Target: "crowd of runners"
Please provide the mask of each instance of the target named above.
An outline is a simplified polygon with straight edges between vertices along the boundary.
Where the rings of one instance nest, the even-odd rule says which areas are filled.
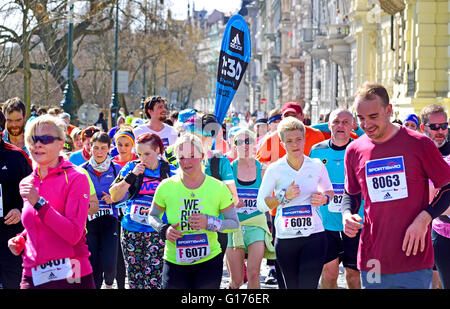
[[[230,276],[229,289],[238,289],[246,282],[249,289],[260,289],[261,264],[265,258],[270,270],[265,282],[283,289],[336,289],[340,263],[344,267],[347,286],[351,289],[434,288],[450,288],[450,144],[448,140],[448,117],[444,107],[434,104],[424,107],[419,115],[411,114],[402,120],[392,120],[393,112],[386,89],[381,84],[366,82],[357,90],[351,110],[338,108],[330,112],[323,123],[306,125],[302,107],[294,102],[288,102],[263,117],[229,117],[220,125],[214,115],[191,109],[168,113],[165,98],[147,97],[144,111],[146,120],[119,115],[116,126],[109,129],[102,118],[95,124],[81,129],[71,124],[69,115],[58,110],[36,110],[27,118],[25,106],[17,97],[3,103],[0,124],[3,133],[0,145],[0,284],[5,289],[81,289],[120,288],[139,289],[220,289],[224,264]]]

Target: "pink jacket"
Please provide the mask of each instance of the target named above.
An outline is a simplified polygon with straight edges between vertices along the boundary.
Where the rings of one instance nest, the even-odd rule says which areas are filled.
[[[78,171],[74,165],[60,157],[60,164],[54,168],[50,168],[47,176],[41,181],[38,169],[34,169],[33,173],[22,180],[20,184],[32,182],[37,189],[40,196],[47,200],[47,204],[38,211],[35,210],[28,200],[24,199],[24,204],[22,214],[22,222],[25,229],[21,234],[27,239],[22,257],[23,257],[24,275],[31,276],[31,268],[56,259],[71,258],[74,272],[73,278],[80,278],[93,272],[89,259],[90,253],[87,246],[85,226],[87,218],[89,205],[89,183],[86,175]]]

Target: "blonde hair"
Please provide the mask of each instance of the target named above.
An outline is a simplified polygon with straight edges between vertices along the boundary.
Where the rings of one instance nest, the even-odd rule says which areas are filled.
[[[236,141],[238,136],[245,135],[249,136],[249,138],[253,141],[257,140],[256,139],[256,136],[254,132],[250,130],[245,128],[241,128],[233,134],[233,142],[235,142]]]
[[[205,154],[205,150],[203,146],[202,141],[199,137],[193,134],[187,133],[186,133],[179,137],[178,137],[174,145],[173,150],[176,158],[179,160],[179,153],[180,149],[183,144],[189,144],[193,145],[203,156]]]
[[[29,148],[34,145],[32,138],[37,128],[46,125],[52,126],[55,130],[57,137],[64,141],[65,137],[65,129],[66,123],[61,119],[56,117],[49,114],[45,114],[40,116],[39,116],[32,120],[26,127],[24,136],[26,145]]]
[[[282,119],[278,126],[277,129],[278,134],[282,142],[284,142],[285,132],[287,131],[291,131],[298,130],[302,133],[303,137],[305,133],[305,128],[303,123],[298,119],[294,117],[289,117]]]

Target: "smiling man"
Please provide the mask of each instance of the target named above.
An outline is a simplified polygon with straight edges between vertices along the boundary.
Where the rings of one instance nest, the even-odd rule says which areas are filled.
[[[354,105],[361,128],[367,133],[348,145],[345,156],[345,191],[342,207],[344,233],[350,237],[355,237],[363,225],[356,264],[361,272],[361,284],[363,288],[430,288],[432,280],[433,254],[430,225],[431,221],[447,210],[450,196],[450,167],[443,159],[435,144],[427,137],[414,131],[390,123],[392,109],[386,89],[381,84],[365,82],[357,92]],[[435,186],[442,189],[429,204],[429,178]],[[357,213],[360,206],[361,196],[364,200],[364,224]]]
[[[158,96],[159,97],[146,98],[144,108],[146,117],[149,119],[149,122],[145,124],[138,126],[132,131],[137,139],[140,135],[144,133],[153,133],[158,135],[161,139],[163,143],[166,148],[174,143],[178,136],[176,130],[172,127],[164,123],[167,118],[166,100]]]
[[[17,97],[9,99],[3,104],[2,111],[5,116],[6,120],[6,127],[3,133],[3,140],[8,143],[15,145],[21,149],[29,156],[29,152],[25,145],[24,135],[24,131],[26,119],[26,111],[24,103]]]

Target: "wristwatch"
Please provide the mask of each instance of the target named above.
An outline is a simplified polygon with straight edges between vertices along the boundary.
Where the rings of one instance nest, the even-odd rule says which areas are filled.
[[[277,199],[281,206],[282,205],[286,204],[291,201],[287,199],[286,196],[286,189],[282,189],[276,196]]]
[[[33,206],[35,210],[39,211],[47,202],[43,197],[40,197],[39,199],[34,206]]]

